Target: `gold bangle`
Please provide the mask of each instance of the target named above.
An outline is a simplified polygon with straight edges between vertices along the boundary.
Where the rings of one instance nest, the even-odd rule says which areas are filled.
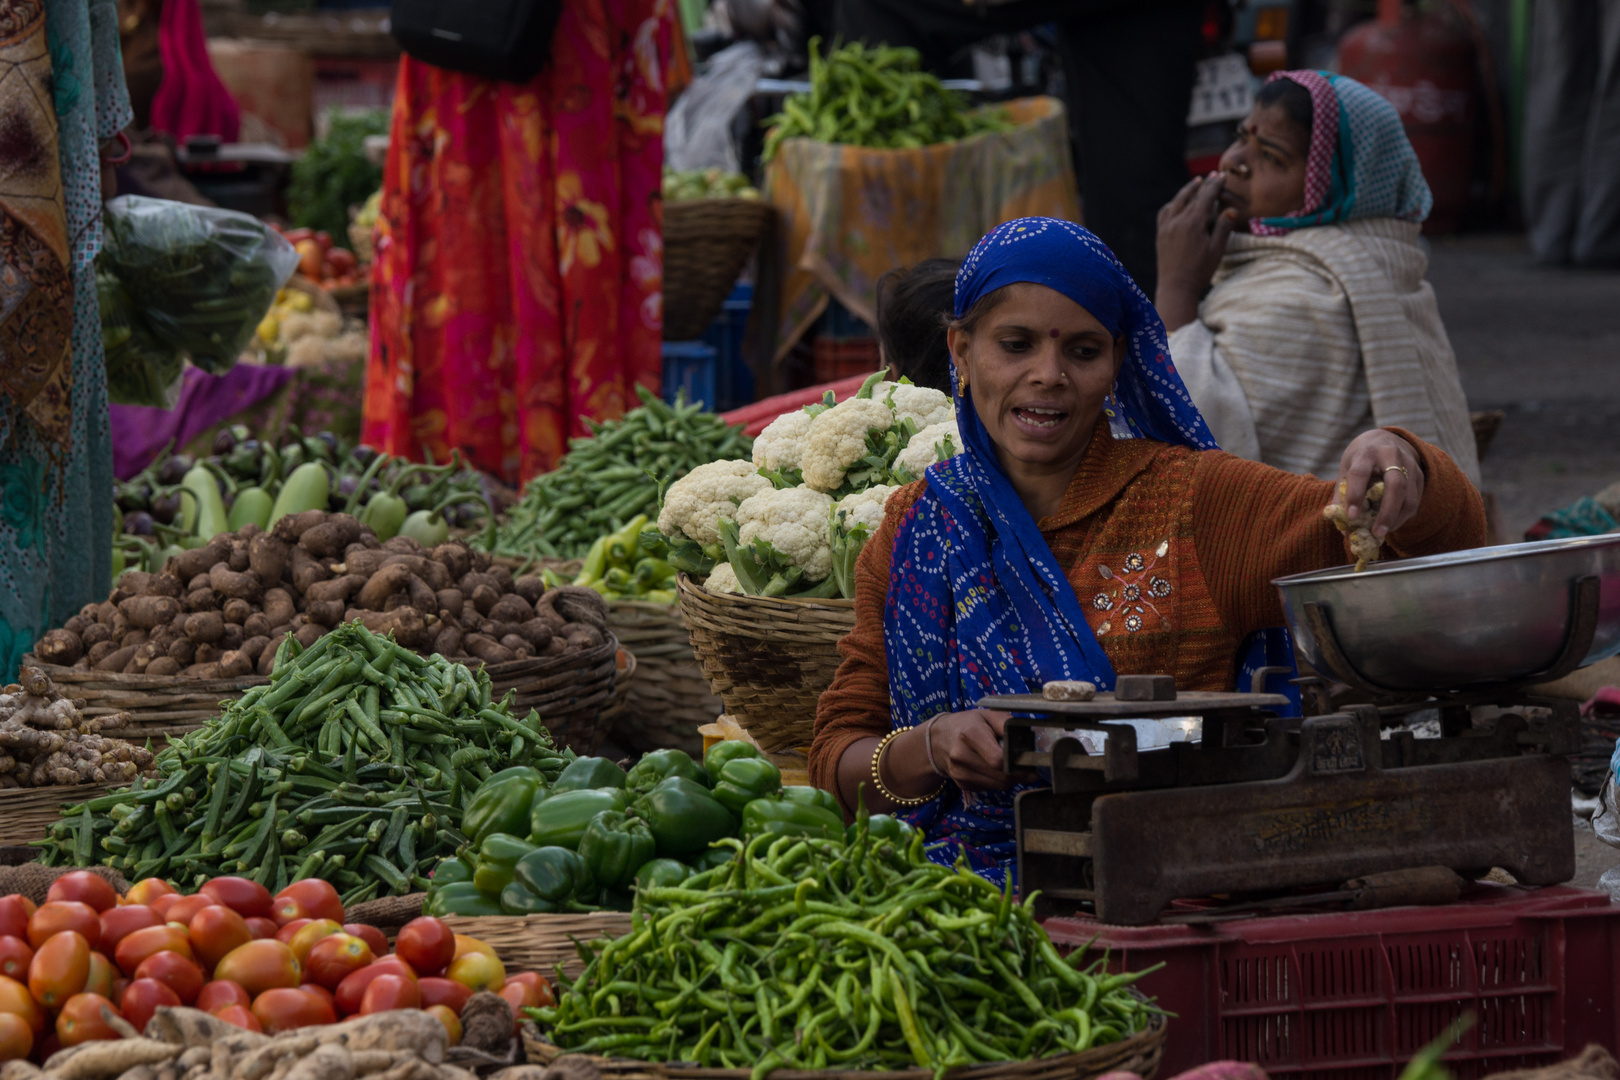
[[[932,801],[944,791],[946,785],[943,783],[929,795],[919,798],[905,798],[890,791],[883,783],[880,773],[880,765],[883,754],[894,739],[911,729],[905,728],[893,731],[883,738],[873,755],[871,765],[872,776],[877,792],[885,798],[899,806],[919,806]]]

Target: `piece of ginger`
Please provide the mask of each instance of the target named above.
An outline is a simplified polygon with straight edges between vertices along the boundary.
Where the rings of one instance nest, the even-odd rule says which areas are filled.
[[[1339,499],[1325,507],[1322,515],[1345,535],[1350,553],[1356,560],[1354,572],[1361,572],[1369,563],[1379,560],[1383,543],[1372,534],[1371,524],[1376,518],[1386,489],[1381,479],[1370,485],[1365,494],[1361,513],[1353,524],[1349,518],[1344,504],[1347,497],[1347,482],[1342,480],[1338,484]]]

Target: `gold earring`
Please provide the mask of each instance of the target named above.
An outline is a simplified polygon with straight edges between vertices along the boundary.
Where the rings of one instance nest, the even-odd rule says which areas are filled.
[[[959,391],[962,396],[967,396],[969,387],[969,378],[966,370],[960,370],[958,374],[958,383]]]

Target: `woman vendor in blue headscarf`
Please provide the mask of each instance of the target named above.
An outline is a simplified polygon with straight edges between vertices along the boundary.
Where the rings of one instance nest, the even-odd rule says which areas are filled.
[[[974,707],[985,695],[1027,692],[1052,679],[1085,680],[1111,690],[1117,673],[1171,673],[1182,690],[1232,690],[1246,638],[1284,623],[1273,577],[1344,564],[1346,539],[1323,515],[1343,478],[1352,508],[1375,480],[1387,488],[1373,530],[1389,555],[1408,556],[1478,545],[1486,531],[1480,497],[1445,453],[1401,428],[1367,430],[1348,444],[1331,481],[1300,476],[1221,452],[1173,367],[1159,314],[1104,245],[1077,224],[1032,217],[1001,225],[977,243],[958,274],[949,338],[963,451],[890,497],[882,526],[866,545],[856,571],[856,628],[841,642],[842,666],[819,705],[810,777],[852,810],[859,790],[872,811],[906,813],[935,842],[934,857],[950,863],[961,853],[986,877],[1003,880],[1015,857],[1013,798],[1026,785],[1003,771],[1002,715]]]

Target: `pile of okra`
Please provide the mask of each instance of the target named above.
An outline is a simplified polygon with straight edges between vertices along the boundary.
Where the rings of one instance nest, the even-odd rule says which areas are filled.
[[[572,755],[558,752],[536,712],[516,719],[507,700],[493,700],[489,676],[438,656],[422,657],[351,622],[320,638],[306,651],[289,635],[280,646],[270,684],[251,688],[206,725],[171,742],[156,758],[161,777],[69,807],[40,845],[46,865],[112,865],[134,880],[156,875],[190,888],[219,875],[247,875],[275,892],[291,881],[318,876],[334,883],[346,904],[420,890],[432,865],[467,842],[458,830],[464,806],[484,777],[511,765],[530,765],[553,777]]]

